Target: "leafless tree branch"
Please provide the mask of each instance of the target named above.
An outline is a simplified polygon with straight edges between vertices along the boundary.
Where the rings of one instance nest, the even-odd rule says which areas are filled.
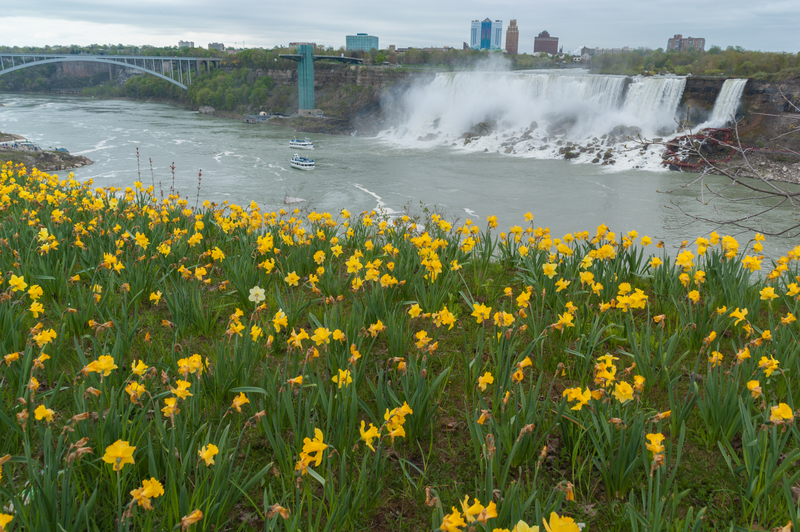
[[[774,221],[770,222],[771,227],[765,227],[765,216],[772,213],[771,220],[775,220],[775,213],[800,206],[800,187],[768,179],[753,163],[752,155],[761,151],[745,145],[742,140],[739,121],[732,120],[731,141],[727,136],[720,138],[719,131],[703,132],[695,134],[690,127],[685,127],[688,120],[681,124],[681,134],[665,142],[654,142],[640,137],[636,140],[640,144],[659,144],[665,146],[674,157],[666,162],[697,168],[699,173],[676,187],[660,192],[669,194],[699,186],[699,196],[694,199],[706,207],[708,214],[689,213],[680,202],[673,199],[667,208],[687,217],[687,222],[680,227],[699,222],[728,230],[732,228],[742,232],[755,231],[771,236],[796,236],[800,227],[797,212],[788,212],[782,217],[785,224],[777,228]],[[794,111],[800,112],[800,108],[779,89],[780,95]],[[711,174],[721,176],[728,181],[723,183],[709,182],[707,177]],[[773,137],[773,141],[799,131],[791,126],[790,130]],[[765,116],[800,119],[800,116],[753,113]],[[723,160],[714,160],[713,154],[728,151]],[[737,204],[736,214],[723,206]],[[782,153],[800,155],[795,151],[781,148]],[[691,160],[697,163],[678,163]]]

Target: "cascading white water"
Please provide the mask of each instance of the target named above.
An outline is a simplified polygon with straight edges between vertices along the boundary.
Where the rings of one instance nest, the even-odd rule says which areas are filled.
[[[383,132],[379,135],[388,141],[410,147],[432,147],[446,145],[471,150],[511,153],[543,158],[565,157],[565,147],[575,144],[587,148],[570,157],[593,160],[603,156],[597,150],[613,148],[618,142],[640,133],[645,137],[665,136],[676,130],[675,116],[686,82],[684,77],[637,77],[593,75],[584,70],[567,71],[479,72],[438,73],[429,84],[414,86],[390,106],[398,109],[397,127]],[[630,159],[630,166],[641,166],[643,162]],[[651,166],[659,167],[660,159]]]
[[[577,115],[583,118],[582,125],[586,126],[601,112],[607,112],[618,108],[624,89],[626,79],[621,76],[564,75],[545,73],[469,72],[465,73],[439,73],[429,85],[415,87],[406,93],[400,102],[403,113],[401,121],[402,132],[410,131],[414,138],[420,136],[441,135],[446,138],[460,136],[481,121],[496,120],[504,132],[527,127],[534,121],[547,123],[555,117]]]
[[[706,127],[716,128],[721,127],[730,121],[734,120],[748,79],[727,79],[724,83],[715,103],[711,116],[706,123],[700,126],[701,128]]]
[[[623,108],[626,112],[642,121],[648,121],[659,123],[666,127],[672,122],[683,94],[687,78],[669,78],[649,77],[647,78],[635,78],[630,84]]]

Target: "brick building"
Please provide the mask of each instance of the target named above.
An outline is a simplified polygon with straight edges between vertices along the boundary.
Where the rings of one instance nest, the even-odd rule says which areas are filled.
[[[519,31],[515,19],[512,19],[506,33],[506,52],[510,55],[518,55]]]
[[[667,50],[684,51],[688,51],[691,49],[695,49],[699,51],[704,51],[705,43],[705,38],[693,38],[691,37],[683,38],[681,34],[676,34],[673,38],[669,38],[668,41]]]
[[[553,55],[558,54],[558,37],[551,37],[547,31],[542,31],[534,40],[534,53],[543,52]]]

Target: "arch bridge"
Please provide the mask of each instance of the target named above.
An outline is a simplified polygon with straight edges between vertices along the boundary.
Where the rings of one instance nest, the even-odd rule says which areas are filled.
[[[207,71],[212,67],[218,67],[222,58],[174,57],[73,54],[6,53],[0,51],[0,76],[21,69],[45,64],[71,62],[88,62],[119,66],[135,69],[156,76],[182,88],[188,91],[188,85],[192,83],[194,74],[195,78],[203,71]]]

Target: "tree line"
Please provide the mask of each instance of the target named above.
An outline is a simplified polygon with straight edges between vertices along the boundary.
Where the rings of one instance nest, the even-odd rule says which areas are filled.
[[[713,45],[707,52],[693,51],[673,51],[637,49],[623,54],[608,54],[596,55],[592,58],[591,69],[600,74],[625,74],[629,75],[669,73],[679,75],[739,77],[773,80],[782,80],[800,76],[800,53],[747,51],[740,47],[729,47],[725,50]]]

